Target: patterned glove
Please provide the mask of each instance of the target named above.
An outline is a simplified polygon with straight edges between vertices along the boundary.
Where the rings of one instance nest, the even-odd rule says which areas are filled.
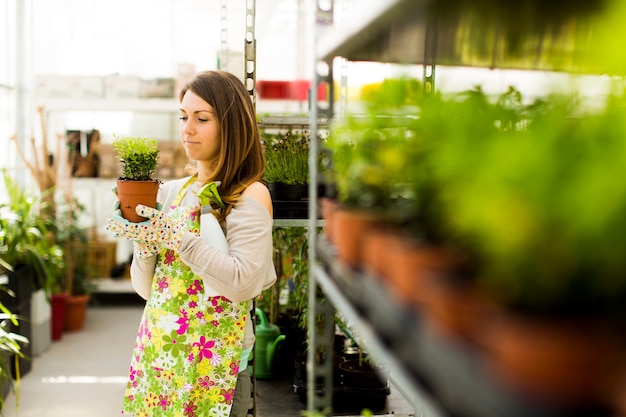
[[[200,189],[196,194],[200,202],[201,206],[210,206],[212,200],[220,209],[224,209],[226,207],[222,201],[217,188],[222,183],[219,181],[215,181],[203,185]]]
[[[132,239],[135,240],[146,240],[165,247],[172,250],[177,250],[185,234],[188,230],[186,222],[178,221],[161,211],[141,204],[136,207],[136,213],[141,216],[148,218],[148,225],[144,225],[147,222],[139,223],[143,227],[137,228],[141,230],[132,231],[142,239]]]
[[[106,229],[112,232],[114,237],[119,238],[123,238],[133,240],[135,251],[139,258],[144,260],[159,253],[160,249],[160,245],[155,242],[142,238],[141,230],[147,229],[150,225],[150,221],[149,220],[139,223],[133,223],[124,218],[119,207],[119,202],[116,202],[114,208],[114,212],[111,218],[107,219]],[[160,208],[162,207],[159,203],[156,208]]]
[[[160,246],[156,242],[148,241],[134,241],[133,244],[134,248],[134,252],[141,260],[146,260],[153,256],[158,254],[160,250]]]

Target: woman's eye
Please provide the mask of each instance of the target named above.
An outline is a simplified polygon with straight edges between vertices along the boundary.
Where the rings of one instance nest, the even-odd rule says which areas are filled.
[[[200,119],[197,119],[201,122],[206,122],[209,120],[207,119],[198,118]]]
[[[180,116],[179,119],[180,120],[184,121],[188,119],[186,116]]]

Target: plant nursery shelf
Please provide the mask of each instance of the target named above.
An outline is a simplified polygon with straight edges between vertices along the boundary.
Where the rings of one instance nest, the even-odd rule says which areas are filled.
[[[286,115],[284,116],[268,116],[262,117],[259,123],[259,126],[261,129],[266,128],[297,128],[304,129],[309,127],[311,121],[308,116],[292,116]],[[327,118],[321,118],[317,120],[318,126],[326,126],[327,122]]]
[[[274,219],[273,224],[274,228],[297,227],[310,227],[312,222],[308,219]],[[324,221],[320,219],[315,222],[316,227],[324,227]]]
[[[318,41],[316,53],[321,60],[329,61],[336,57],[342,57],[352,61],[371,61],[404,64],[433,64],[449,66],[469,66],[508,69],[585,72],[603,72],[602,68],[594,68],[595,62],[587,62],[581,67],[580,49],[587,46],[572,28],[585,26],[575,18],[585,7],[582,2],[574,1],[569,8],[551,19],[540,13],[517,13],[518,2],[481,1],[482,7],[476,7],[478,2],[467,2],[448,0],[381,0],[357,10],[343,25],[326,28]],[[524,26],[523,30],[506,31],[507,24]],[[593,0],[593,6],[601,7],[603,1]]]
[[[380,279],[350,268],[336,259],[335,249],[324,237],[318,237],[317,252],[321,264],[312,264],[312,270],[316,280],[334,306],[355,328],[374,358],[387,364],[390,370],[390,380],[414,407],[416,415],[428,417],[452,416],[459,417],[525,417],[530,416],[553,417],[574,417],[586,415],[605,416],[599,410],[567,410],[551,408],[524,397],[520,393],[507,388],[489,372],[476,347],[467,342],[449,338],[425,323],[415,310],[403,307]]]

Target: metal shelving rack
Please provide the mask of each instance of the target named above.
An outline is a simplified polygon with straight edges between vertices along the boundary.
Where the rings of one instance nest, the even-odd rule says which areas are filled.
[[[359,271],[352,270],[337,260],[331,245],[311,227],[309,257],[312,263],[309,285],[309,306],[308,411],[329,414],[332,402],[332,369],[329,363],[317,365],[313,353],[320,344],[331,349],[332,315],[334,307],[352,323],[364,340],[373,358],[385,363],[390,368],[390,380],[414,408],[415,416],[514,417],[534,416],[555,417],[583,415],[580,411],[568,412],[548,408],[545,404],[534,404],[498,383],[489,373],[473,346],[446,339],[424,323],[416,312],[400,306],[380,281]],[[474,54],[461,54],[456,31],[460,28],[442,20],[431,12],[432,0],[382,0],[369,5],[340,27],[332,27],[333,2],[317,0],[315,4],[314,57],[315,71],[311,102],[310,122],[311,136],[316,137],[317,122],[320,116],[333,123],[333,62],[336,57],[352,61],[371,61],[423,65],[425,93],[434,90],[435,65],[498,67],[502,69],[568,70],[565,59],[556,64],[539,48],[522,57],[512,57],[508,51],[496,48],[474,49]],[[317,218],[317,188],[311,185],[309,209],[311,218]],[[317,87],[325,83],[330,91],[324,107],[318,106]],[[561,47],[563,54],[568,54],[567,39],[552,39],[549,48]],[[316,333],[316,317],[321,313],[325,316],[327,325],[322,333]],[[321,144],[312,140],[310,161],[315,161]],[[316,164],[311,163],[310,184],[317,183]],[[484,42],[495,46],[500,40],[496,33]],[[315,295],[320,287],[330,302],[323,302]],[[322,391],[314,388],[320,380],[324,382]]]
[[[351,280],[342,278],[354,276],[353,272],[336,261],[331,246],[311,228],[309,258],[312,262],[309,286],[309,322],[308,393],[307,403],[309,412],[329,412],[332,408],[332,367],[330,361],[315,365],[314,352],[319,345],[330,347],[329,341],[334,329],[331,317],[336,309],[352,324],[367,343],[367,349],[374,359],[387,365],[390,371],[390,381],[410,403],[418,414],[433,417],[443,415],[437,404],[423,388],[395,352],[396,346],[390,346],[373,322],[364,312],[363,308],[376,303],[365,295],[385,294],[357,277],[358,285],[354,286],[347,285]],[[353,19],[345,26],[340,29],[332,27],[333,5],[316,3],[315,16],[316,27],[322,26],[323,36],[315,41],[315,80],[312,90],[310,120],[311,136],[316,137],[317,123],[320,118],[330,121],[334,114],[332,61],[336,57],[359,60],[381,60],[376,51],[390,50],[389,45],[383,45],[377,40],[381,32],[403,12],[402,1],[382,1],[368,6],[367,14],[358,19]],[[309,212],[311,218],[317,218],[317,188],[311,185]],[[319,84],[325,84],[329,90],[326,106],[320,108],[317,95]],[[377,317],[388,323],[388,319],[397,314],[393,309],[378,312]],[[316,333],[316,317],[320,314],[326,318],[322,333]],[[319,142],[312,140],[310,161],[315,161],[319,151]],[[316,164],[311,163],[310,184],[317,184]],[[318,286],[323,290],[330,303],[322,301],[316,297]],[[312,388],[321,380],[323,386],[321,390]],[[390,305],[388,301],[380,305]],[[412,7],[411,17],[415,15]],[[381,46],[373,47],[376,42]],[[406,48],[403,53],[406,58]]]

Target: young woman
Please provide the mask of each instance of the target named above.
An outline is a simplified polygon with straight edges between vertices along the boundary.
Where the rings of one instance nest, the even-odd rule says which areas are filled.
[[[196,162],[195,173],[189,177],[164,183],[159,193],[159,210],[139,205],[136,212],[150,220],[132,225],[116,214],[108,221],[108,228],[118,236],[134,240],[134,257],[131,267],[132,283],[138,294],[147,300],[130,366],[130,373],[122,413],[133,416],[246,416],[250,399],[250,378],[247,368],[247,360],[254,343],[250,314],[251,300],[276,281],[272,255],[272,203],[268,189],[261,183],[264,167],[263,153],[253,105],[243,83],[234,75],[220,71],[206,71],[198,74],[180,93],[180,137],[187,156]]]

